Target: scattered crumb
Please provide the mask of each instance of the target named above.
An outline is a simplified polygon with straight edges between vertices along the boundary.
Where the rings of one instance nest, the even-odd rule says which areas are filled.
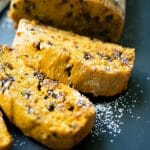
[[[146,79],[149,81],[150,79],[149,75]]]
[[[110,142],[113,143],[114,142],[111,138]]]

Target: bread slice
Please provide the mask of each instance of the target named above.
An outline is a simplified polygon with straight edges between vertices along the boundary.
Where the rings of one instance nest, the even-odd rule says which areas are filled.
[[[51,80],[42,74],[31,68],[24,65],[23,61],[17,58],[15,53],[7,47],[3,48],[1,46],[0,55],[0,105],[3,110],[7,115],[10,120],[26,135],[33,138],[48,147],[54,149],[68,149],[79,143],[91,130],[94,124],[95,120],[95,108],[92,104],[86,97],[82,96],[79,92],[68,86],[58,83],[57,81]]]
[[[65,29],[74,31],[81,34],[93,36],[100,37],[105,40],[118,41],[120,38],[123,28],[124,24],[125,12],[125,0],[12,0],[11,3],[9,15],[14,21],[17,25],[21,18],[32,19],[30,20],[36,19],[44,23],[54,25],[55,27],[59,27]]]
[[[26,63],[31,66],[38,69],[52,79],[71,85],[75,88],[84,93],[91,93],[95,96],[112,96],[120,93],[127,88],[128,81],[133,67],[135,57],[134,50],[129,48],[124,48],[118,45],[108,43],[104,43],[100,41],[96,40],[90,40],[89,38],[68,32],[64,31],[51,27],[43,26],[31,21],[25,20],[21,20],[18,27],[15,39],[14,38],[13,46],[20,57],[24,58]]]
[[[12,138],[10,134],[9,134],[6,126],[3,119],[2,113],[0,111],[0,150],[9,150],[11,147],[12,142]]]

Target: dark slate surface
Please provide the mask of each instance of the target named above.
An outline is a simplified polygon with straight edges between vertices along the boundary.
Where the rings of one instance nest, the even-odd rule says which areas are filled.
[[[135,93],[137,94],[135,107],[132,110],[132,115],[137,116],[137,118],[132,119],[131,114],[125,111],[124,116],[123,114],[122,120],[124,124],[121,128],[121,133],[114,138],[109,134],[105,135],[105,133],[93,137],[91,133],[79,146],[73,149],[78,150],[137,150],[146,150],[150,149],[150,140],[149,142],[150,136],[150,79],[149,81],[150,73],[150,0],[128,0],[127,3],[127,9],[125,30],[122,38],[121,42],[124,46],[135,47],[136,49],[136,58],[135,67],[133,71],[132,77],[129,83],[129,89],[131,90],[130,94],[127,98],[125,104],[132,105],[131,101],[132,101]],[[8,122],[7,117],[6,120],[8,127],[14,138],[13,150],[45,150],[46,148],[37,143],[33,140],[24,136],[21,132]],[[11,45],[15,32],[10,23],[8,19],[6,19],[6,9],[0,16],[0,44],[7,44]],[[110,142],[112,138],[114,142]]]

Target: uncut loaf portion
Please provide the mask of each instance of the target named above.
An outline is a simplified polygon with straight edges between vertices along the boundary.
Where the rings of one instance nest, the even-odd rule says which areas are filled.
[[[12,138],[10,134],[9,134],[5,123],[3,119],[3,117],[1,111],[0,112],[0,150],[9,150],[11,148],[12,142]]]
[[[75,34],[71,32],[64,31],[51,27],[44,26],[32,21],[25,20],[21,20],[19,24],[13,44],[13,46],[19,57],[21,57],[25,60],[26,64],[38,69],[42,72],[46,74],[50,78],[71,85],[75,88],[84,93],[91,93],[95,96],[112,96],[120,93],[127,88],[128,81],[133,67],[135,56],[134,49],[127,48],[114,44],[106,43],[96,40],[90,40],[89,38]]]
[[[59,27],[63,29],[70,30],[81,34],[88,35],[95,37],[100,37],[104,40],[114,41],[115,42],[119,40],[123,29],[125,17],[125,0],[12,0],[11,3],[9,14],[10,18],[12,18],[17,25],[19,21],[22,18],[30,19],[31,20],[35,19],[47,24],[54,25],[55,27]]]
[[[31,137],[36,140],[48,147],[54,149],[69,149],[80,142],[91,130],[94,124],[95,120],[95,108],[91,102],[87,98],[83,96],[77,91],[70,87],[59,83],[57,81],[51,80],[41,73],[31,68],[24,65],[23,61],[17,58],[15,52],[7,47],[0,47],[0,105],[3,110],[6,114],[12,123],[13,123],[27,136]]]

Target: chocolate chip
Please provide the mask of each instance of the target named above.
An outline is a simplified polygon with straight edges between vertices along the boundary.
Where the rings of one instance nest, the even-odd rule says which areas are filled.
[[[27,99],[29,99],[32,94],[31,95],[31,91],[27,91],[20,93]]]
[[[30,114],[31,114],[35,111],[30,107],[32,106],[28,106],[27,108],[27,112]]]
[[[42,88],[41,83],[42,82],[39,82],[37,88],[40,92],[41,90],[41,86]]]
[[[72,69],[72,66],[70,66],[66,68],[65,71],[66,72],[68,77],[70,77]]]
[[[118,0],[113,0],[115,5],[118,6],[120,6],[118,2]]]
[[[34,28],[30,28],[30,31],[35,31],[35,29]]]
[[[121,58],[121,62],[122,62],[126,65],[128,65],[129,61],[128,58]]]
[[[14,9],[17,9],[17,4],[15,3],[13,3],[12,6]]]
[[[110,23],[110,21],[111,23],[113,19],[113,15],[111,14],[105,17],[106,22]]]
[[[75,6],[72,4],[70,4],[70,8],[73,8]]]
[[[24,9],[25,13],[30,14],[31,14],[31,11],[29,7],[25,7]]]
[[[109,56],[105,56],[104,59],[110,62],[112,62],[112,58]]]
[[[54,98],[58,100],[64,100],[64,95],[60,92],[54,92],[52,96]]]
[[[88,12],[83,14],[83,19],[84,17],[85,21],[90,22],[91,18],[90,13]]]
[[[100,20],[98,16],[96,16],[93,18],[96,23],[99,23],[99,19]]]
[[[101,53],[97,53],[100,57],[102,59],[106,60],[110,62],[112,62],[112,58],[109,56],[105,54]]]
[[[5,63],[5,66],[11,70],[13,69],[13,68],[12,64],[8,63]]]
[[[71,11],[66,13],[66,17],[71,17],[73,14],[73,12]]]
[[[49,96],[53,96],[53,92],[54,94],[53,90],[48,90],[47,92]]]
[[[47,44],[51,46],[54,44],[49,41],[47,41]]]
[[[68,2],[68,0],[62,0],[63,5],[64,4]]]
[[[2,81],[2,86],[1,84],[2,88],[2,93],[3,93],[10,88],[13,82],[15,81],[13,77],[9,77],[3,80]]]
[[[77,106],[82,107],[86,106],[86,105],[85,101],[80,99],[80,100],[77,101]]]
[[[35,48],[40,51],[42,49],[40,48],[41,42],[38,42],[35,44]]]
[[[55,105],[56,104],[53,103],[49,104],[48,109],[50,111],[54,111],[55,107]]]
[[[44,99],[48,99],[48,98],[52,97],[56,99],[60,99],[60,96],[62,96],[62,94],[58,92],[59,93],[57,93],[52,90],[48,90],[47,93],[48,95],[45,96]]]
[[[76,129],[78,126],[79,125],[75,124],[73,125],[69,125],[70,128]]]
[[[57,138],[58,134],[57,136],[57,133],[53,132],[52,135],[54,138]]]
[[[69,111],[73,111],[74,110],[74,106],[69,106],[68,109]]]
[[[45,98],[43,99],[48,99],[50,97],[47,95],[43,97]]]
[[[115,59],[119,59],[121,56],[122,54],[123,53],[117,50],[114,50],[113,56]]]
[[[45,77],[46,76],[42,73],[36,72],[35,71],[33,75],[40,81],[43,81]]]
[[[88,60],[92,58],[94,57],[89,53],[88,52],[84,52],[84,57],[87,61]]]

